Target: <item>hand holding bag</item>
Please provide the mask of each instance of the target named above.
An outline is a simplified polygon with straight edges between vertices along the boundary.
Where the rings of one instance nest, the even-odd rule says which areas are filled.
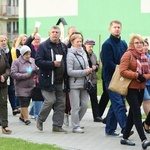
[[[128,87],[130,83],[132,80],[127,78],[125,78],[120,75],[119,66],[120,65],[116,65],[115,71],[110,82],[108,89],[114,92],[116,92],[122,95],[126,96],[128,92]]]

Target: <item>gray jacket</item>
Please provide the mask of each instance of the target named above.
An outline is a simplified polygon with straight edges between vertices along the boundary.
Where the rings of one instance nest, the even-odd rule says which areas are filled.
[[[18,59],[17,59],[12,62],[11,71],[11,76],[14,80],[15,92],[16,96],[30,97],[31,96],[31,92],[35,85],[34,82],[34,78],[33,80],[34,73],[36,69],[35,60],[32,58],[31,57],[29,61],[25,61],[21,55],[20,55]],[[32,74],[30,78],[26,78],[26,71],[27,67],[31,67],[33,71],[32,70]]]
[[[91,73],[93,74],[90,74],[90,80],[91,80],[93,84],[97,84],[97,77],[96,73],[98,70],[99,65],[98,64],[96,55],[92,52],[92,54],[89,54],[89,57],[92,63],[92,65],[96,66],[98,68],[96,70]]]
[[[82,49],[78,49],[72,46],[72,47],[68,49],[67,60],[67,70],[69,77],[70,89],[84,89],[85,87],[85,81],[86,71],[85,69],[89,68],[87,57],[87,55],[83,48]],[[80,65],[79,62],[80,60],[80,64],[81,63],[84,69],[85,70],[83,70]],[[79,61],[78,62],[77,58],[78,58],[79,60]],[[76,57],[76,55],[77,57],[76,59]]]

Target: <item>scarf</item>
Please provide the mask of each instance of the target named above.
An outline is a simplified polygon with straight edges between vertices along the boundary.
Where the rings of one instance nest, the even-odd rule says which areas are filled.
[[[142,51],[136,50],[135,47],[130,46],[128,49],[129,50],[130,50],[132,54],[137,60],[137,69],[136,69],[139,74],[148,74],[150,72],[149,68],[149,64],[148,59],[144,52]]]

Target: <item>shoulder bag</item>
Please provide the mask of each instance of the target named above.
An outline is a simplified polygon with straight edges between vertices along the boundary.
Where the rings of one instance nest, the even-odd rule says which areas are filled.
[[[89,78],[88,80],[86,76],[85,77],[85,82],[86,80],[85,87],[86,88],[88,93],[93,93],[91,92],[95,91],[95,87]],[[82,70],[84,70],[84,69],[81,63],[76,55],[77,54],[74,54],[79,63]]]
[[[119,65],[116,65],[115,72],[114,72],[109,85],[108,89],[114,92],[116,92],[120,94],[121,95],[126,96],[128,92],[128,87],[132,80],[132,79],[125,78],[120,75]],[[132,55],[131,58],[132,60]],[[131,60],[130,61],[131,63]]]

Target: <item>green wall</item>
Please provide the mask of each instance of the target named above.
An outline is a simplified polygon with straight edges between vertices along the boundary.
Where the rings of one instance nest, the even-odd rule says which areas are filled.
[[[109,36],[109,32],[108,30],[110,21],[115,20],[119,20],[122,22],[123,26],[122,35],[122,39],[126,40],[127,44],[128,42],[130,37],[129,35],[133,33],[137,34],[141,34],[143,36],[149,36],[150,32],[150,23],[149,19],[150,17],[150,13],[141,13],[141,0],[133,0],[135,1],[127,0],[124,1],[120,0],[103,0],[105,1],[99,0],[78,0],[78,16],[60,16],[54,17],[32,18],[28,18],[27,21],[27,34],[29,35],[32,33],[34,26],[35,21],[39,21],[42,23],[40,28],[39,29],[39,33],[40,33],[42,37],[48,37],[48,32],[50,27],[56,24],[59,18],[64,17],[68,25],[65,26],[65,30],[67,35],[67,28],[72,25],[77,27],[78,31],[82,32],[84,39],[87,38],[92,38],[96,40],[96,44],[94,50],[98,57],[99,59],[99,50],[101,45]],[[23,33],[23,18],[20,18],[19,23],[19,34]]]

